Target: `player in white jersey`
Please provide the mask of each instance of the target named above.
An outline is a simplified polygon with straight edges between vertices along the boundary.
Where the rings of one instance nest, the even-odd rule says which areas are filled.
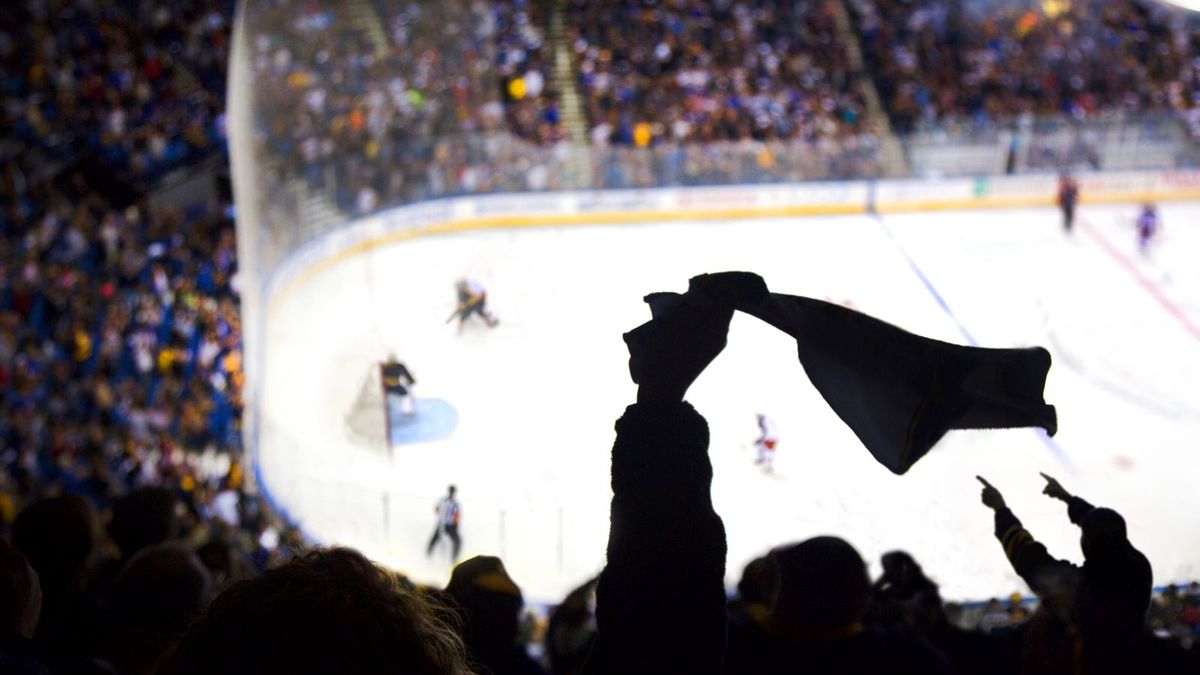
[[[764,471],[773,473],[773,465],[778,437],[774,421],[761,413],[756,416],[761,436],[754,442],[758,453],[755,463],[761,465]]]
[[[463,278],[458,281],[456,285],[457,300],[458,306],[448,320],[448,322],[458,317],[458,332],[462,332],[466,320],[473,314],[477,314],[486,322],[488,326],[494,328],[499,321],[490,311],[487,306],[487,293],[483,286],[474,280]]]
[[[457,488],[453,485],[449,485],[447,495],[437,503],[434,510],[437,515],[437,522],[436,527],[427,547],[427,554],[431,556],[443,533],[450,539],[452,546],[452,562],[457,561],[461,547],[461,540],[458,529],[461,518],[461,507],[455,496]]]

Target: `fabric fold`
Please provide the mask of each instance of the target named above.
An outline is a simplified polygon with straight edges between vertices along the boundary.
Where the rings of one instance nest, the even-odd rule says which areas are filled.
[[[799,360],[810,380],[838,416],[847,424],[873,456],[893,473],[903,474],[951,429],[976,429],[1040,427],[1053,436],[1058,427],[1054,408],[1044,402],[1043,392],[1051,361],[1050,353],[1041,347],[1002,349],[963,346],[920,336],[860,312],[820,300],[769,292],[763,279],[749,272],[728,272],[692,278],[687,294],[655,294],[646,297],[655,318],[670,312],[681,302],[696,302],[733,308],[756,317],[795,338]]]

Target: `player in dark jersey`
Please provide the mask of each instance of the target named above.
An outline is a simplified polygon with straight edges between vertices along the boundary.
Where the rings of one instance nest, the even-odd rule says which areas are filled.
[[[1140,252],[1144,255],[1147,253],[1149,245],[1157,235],[1159,228],[1159,223],[1158,214],[1155,205],[1151,203],[1145,203],[1137,221],[1138,243]]]
[[[440,500],[435,507],[434,511],[437,515],[437,521],[436,528],[429,542],[427,549],[427,555],[431,555],[444,533],[450,540],[452,545],[452,561],[457,561],[461,548],[461,538],[458,531],[461,518],[461,506],[455,497],[457,488],[453,485],[449,485],[447,496]]]
[[[407,416],[412,416],[415,412],[415,399],[412,392],[412,388],[415,383],[415,379],[403,363],[399,362],[393,353],[382,366],[383,385],[386,396],[399,396],[401,413]]]
[[[499,322],[487,307],[487,292],[478,282],[464,278],[457,282],[456,287],[458,307],[448,321],[458,318],[458,332],[462,332],[466,320],[471,316],[476,314],[482,318],[489,327],[494,328]]]
[[[1070,234],[1073,227],[1075,210],[1079,195],[1079,188],[1078,183],[1067,174],[1064,173],[1060,178],[1057,201],[1063,215],[1063,226],[1066,233]]]

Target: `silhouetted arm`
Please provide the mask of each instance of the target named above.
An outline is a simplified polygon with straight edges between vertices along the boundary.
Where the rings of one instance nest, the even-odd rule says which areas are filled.
[[[1004,551],[1014,570],[1029,586],[1037,594],[1060,590],[1048,588],[1048,584],[1055,583],[1064,579],[1072,579],[1078,574],[1079,568],[1070,562],[1058,559],[1049,554],[1045,546],[1034,538],[1010,509],[1003,507],[995,510],[995,534],[1003,547]]]
[[[686,402],[643,402],[628,407],[616,426],[618,435],[612,451],[612,503],[607,565],[597,587],[598,638],[586,671],[590,674],[686,673],[699,675],[721,672],[726,628],[724,580],[726,545],[723,523],[713,510],[710,495],[712,469],[707,455],[708,429],[704,419]]]
[[[1044,545],[1034,539],[1007,505],[1001,493],[984,478],[977,476],[977,480],[984,486],[981,495],[982,503],[994,511],[995,534],[1015,572],[1040,596],[1047,592],[1058,592],[1063,589],[1056,584],[1073,583],[1080,569],[1069,562],[1057,559],[1050,555]]]
[[[632,379],[639,385],[637,403],[628,407],[616,425],[617,436],[612,451],[612,501],[607,563],[597,585],[597,641],[584,671],[589,675],[630,675],[676,673],[703,675],[721,673],[726,629],[724,576],[726,545],[723,523],[713,510],[710,492],[712,469],[707,453],[709,437],[705,421],[683,398],[689,386],[724,346],[733,309],[697,297],[661,294],[648,297],[655,319],[626,334]]]
[[[1063,502],[1068,506],[1068,516],[1071,522],[1076,525],[1082,525],[1083,518],[1096,507],[1083,499],[1068,492],[1058,480],[1044,473],[1039,474],[1047,481],[1043,494]]]

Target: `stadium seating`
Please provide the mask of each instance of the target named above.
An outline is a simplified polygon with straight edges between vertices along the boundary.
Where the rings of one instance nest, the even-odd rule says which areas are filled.
[[[432,661],[458,668],[465,648],[500,673],[534,667],[512,653],[521,594],[497,559],[476,560],[442,596],[374,568],[351,551],[298,554],[308,543],[254,491],[243,456],[243,334],[232,204],[211,202],[180,208],[154,204],[148,195],[170,171],[227,154],[226,84],[235,11],[230,0],[35,0],[0,4],[0,269],[0,533],[0,604],[0,671],[41,673],[102,661],[121,672],[151,672],[158,660],[186,671],[179,654],[202,653],[231,606],[249,613],[255,594],[333,573],[345,593],[362,593],[384,622],[403,604]],[[245,6],[255,95],[256,149],[267,163],[268,190],[300,189],[328,201],[347,219],[393,205],[467,193],[874,177],[884,173],[888,135],[1000,128],[1034,116],[1053,127],[1153,112],[1199,129],[1200,30],[1194,21],[1142,0],[1058,2],[1038,10],[936,0],[726,0],[405,1],[266,0]],[[944,606],[932,580],[908,557],[909,576],[878,580],[871,623],[918,632],[952,658],[962,645],[1014,650],[1041,610],[1018,598],[966,607]],[[595,639],[590,581],[554,612],[544,644],[553,673],[576,672]],[[1155,636],[1200,651],[1200,588],[1195,583],[1155,594],[1145,626]],[[492,651],[450,629],[465,607],[496,608],[505,649]],[[729,614],[744,632],[766,605],[760,567],[748,570]],[[1053,170],[1064,160],[1048,143],[1032,152],[1030,169]],[[1099,153],[1082,141],[1071,148],[1080,163],[1099,165]],[[41,620],[30,608],[41,593]]]

